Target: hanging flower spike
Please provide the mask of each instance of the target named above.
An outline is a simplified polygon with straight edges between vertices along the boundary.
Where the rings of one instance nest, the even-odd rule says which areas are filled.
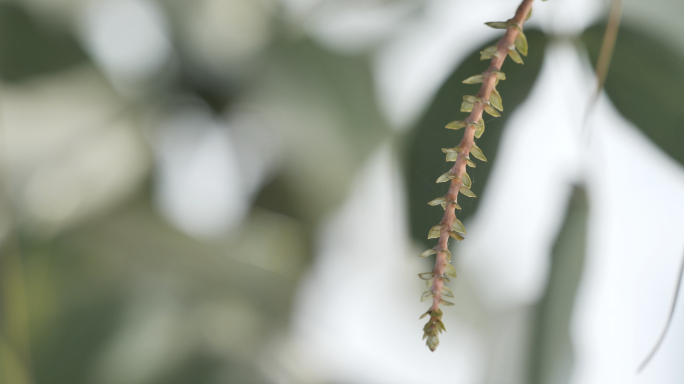
[[[449,189],[445,196],[437,198],[427,203],[432,206],[442,206],[445,214],[439,224],[430,228],[428,239],[438,238],[438,244],[422,253],[420,257],[436,256],[435,265],[432,271],[419,274],[420,279],[425,280],[429,289],[422,294],[421,301],[431,299],[433,304],[420,318],[430,317],[423,329],[426,344],[431,351],[435,351],[439,343],[439,333],[447,331],[441,319],[443,315],[440,305],[451,306],[451,302],[444,300],[443,297],[454,297],[453,292],[443,284],[456,276],[456,270],[451,263],[451,254],[448,248],[449,237],[463,241],[466,230],[462,222],[456,218],[455,209],[461,209],[457,202],[459,193],[472,198],[477,197],[471,190],[473,181],[466,172],[466,166],[474,168],[476,164],[470,159],[470,155],[479,160],[488,161],[482,151],[475,143],[474,139],[482,136],[485,126],[482,116],[484,111],[497,118],[504,109],[501,96],[495,87],[500,80],[505,80],[506,76],[500,69],[507,56],[517,63],[523,64],[521,56],[527,56],[528,50],[527,41],[522,31],[524,22],[531,14],[533,0],[523,0],[512,19],[505,22],[487,22],[491,28],[507,30],[496,45],[489,46],[480,52],[482,60],[492,60],[486,72],[471,76],[462,82],[466,84],[482,84],[477,95],[465,95],[460,111],[471,113],[465,120],[452,122],[446,125],[446,129],[457,130],[464,129],[464,134],[459,146],[452,148],[443,148],[447,162],[454,162],[453,167],[437,179],[438,183],[449,182]]]

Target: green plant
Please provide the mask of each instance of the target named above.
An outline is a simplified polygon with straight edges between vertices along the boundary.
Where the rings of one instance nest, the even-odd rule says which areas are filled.
[[[476,198],[475,194],[471,191],[472,181],[465,168],[477,166],[470,158],[471,153],[476,159],[487,162],[486,157],[475,142],[475,138],[480,138],[485,130],[483,111],[497,118],[503,110],[502,99],[496,88],[500,80],[506,80],[506,75],[499,70],[508,55],[515,63],[524,64],[521,56],[526,56],[528,49],[527,41],[523,32],[523,24],[531,16],[533,0],[523,0],[518,8],[514,17],[504,22],[488,22],[487,25],[493,28],[506,30],[504,36],[494,45],[488,47],[481,51],[481,60],[492,59],[489,67],[481,74],[474,75],[464,80],[465,85],[483,83],[476,96],[468,95],[464,96],[460,112],[471,112],[465,120],[452,122],[446,125],[447,129],[459,130],[464,128],[464,135],[459,145],[452,148],[443,148],[447,162],[454,162],[453,167],[438,178],[437,183],[451,182],[446,195],[432,200],[428,204],[434,206],[442,206],[445,212],[441,222],[430,229],[428,239],[438,238],[438,244],[422,253],[421,257],[436,255],[435,266],[431,272],[420,273],[419,277],[426,281],[429,290],[422,294],[421,301],[432,298],[432,306],[420,318],[430,317],[424,328],[424,338],[429,349],[433,352],[439,344],[439,333],[446,330],[441,318],[443,314],[439,305],[452,306],[451,302],[444,300],[443,297],[454,297],[453,292],[443,284],[456,276],[456,271],[451,263],[451,254],[448,248],[449,237],[461,241],[466,233],[465,227],[456,216],[455,209],[461,209],[457,201],[459,192],[467,197]]]

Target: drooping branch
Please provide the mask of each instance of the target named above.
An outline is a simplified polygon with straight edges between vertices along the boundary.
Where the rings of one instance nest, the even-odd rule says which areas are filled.
[[[440,304],[453,305],[442,297],[453,297],[451,290],[444,286],[444,281],[449,281],[449,277],[457,277],[454,268],[450,263],[451,255],[448,249],[449,237],[462,240],[466,230],[456,216],[455,210],[460,208],[457,201],[459,192],[470,197],[476,197],[471,191],[472,182],[466,171],[466,166],[475,166],[470,157],[470,153],[479,160],[486,161],[485,156],[475,143],[475,137],[479,138],[484,130],[483,111],[497,117],[503,109],[501,98],[496,88],[499,80],[505,80],[505,75],[499,70],[508,55],[516,62],[522,64],[521,54],[527,56],[527,42],[522,31],[524,22],[530,16],[533,0],[523,0],[518,8],[514,17],[505,22],[495,22],[487,23],[490,27],[507,30],[496,45],[486,48],[481,53],[481,59],[491,59],[491,63],[484,73],[467,78],[463,83],[472,84],[482,82],[482,86],[476,96],[465,96],[461,111],[471,113],[465,120],[452,122],[445,128],[454,129],[465,128],[463,138],[457,147],[443,149],[448,161],[455,161],[453,167],[439,178],[438,182],[451,181],[447,194],[430,202],[429,205],[441,205],[445,210],[444,215],[439,224],[431,229],[428,238],[439,238],[437,245],[430,250],[424,252],[421,257],[437,254],[433,272],[419,274],[421,278],[427,280],[430,290],[424,293],[422,299],[432,297],[432,306],[423,316],[429,315],[430,319],[424,328],[424,337],[429,348],[434,351],[439,344],[438,333],[445,330],[441,317]]]

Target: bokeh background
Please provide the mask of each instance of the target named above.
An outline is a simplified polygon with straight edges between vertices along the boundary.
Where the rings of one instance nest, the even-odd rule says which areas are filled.
[[[621,27],[606,87],[590,115],[586,111],[596,84],[593,74],[609,3],[596,0],[554,0],[536,3],[526,30],[531,51],[523,66],[506,61],[503,70],[509,78],[499,85],[506,113],[489,121],[479,145],[490,160],[470,170],[478,199],[461,199],[468,238],[451,249],[459,278],[451,283],[457,305],[444,309],[447,332],[434,354],[423,345],[420,316],[429,305],[418,302],[424,286],[415,274],[429,270],[433,261],[416,257],[428,246],[427,230],[441,218],[441,210],[425,204],[446,191],[433,181],[448,167],[439,148],[456,146],[462,134],[441,128],[464,115],[457,111],[461,97],[478,89],[460,81],[486,68],[477,52],[502,34],[482,23],[512,17],[518,0],[2,0],[0,6],[0,382],[4,384],[320,384],[407,383],[502,384],[681,383],[684,378],[684,314],[679,307],[660,351],[640,375],[635,371],[662,331],[674,293],[684,242],[684,2],[674,0],[625,0]]]

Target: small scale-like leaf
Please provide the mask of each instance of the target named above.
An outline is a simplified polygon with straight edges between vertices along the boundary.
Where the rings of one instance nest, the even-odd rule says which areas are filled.
[[[450,282],[451,282],[450,278],[448,276],[444,275],[438,278],[442,279],[443,281]]]
[[[447,306],[452,306],[455,304],[442,299],[440,299],[440,304]]]
[[[449,233],[450,237],[451,237],[457,240],[457,241],[461,241],[465,239],[464,238],[462,235],[455,231],[450,231]]]
[[[481,117],[480,119],[476,125],[476,128],[474,134],[477,139],[481,138],[482,134],[483,134],[485,129],[485,125],[483,120]]]
[[[530,19],[531,15],[532,17],[533,10],[531,7],[530,10],[526,17],[525,21],[526,19],[526,21]]]
[[[452,229],[457,232],[462,234],[466,234],[466,230],[462,222],[459,220],[455,218],[452,224]]]
[[[466,161],[467,166],[474,168],[476,168],[476,165],[472,160],[468,159]]]
[[[454,121],[447,124],[445,128],[454,130],[458,130],[463,128],[466,127],[467,123],[464,121]]]
[[[481,75],[475,75],[468,78],[463,81],[464,84],[473,84],[482,83],[483,81],[483,75],[479,74]]]
[[[443,286],[441,292],[442,295],[448,297],[454,298],[455,297],[453,291],[447,287],[445,286]]]
[[[449,162],[453,162],[457,161],[458,157],[458,153],[456,152],[448,152],[446,155],[446,161]]]
[[[471,190],[464,187],[461,187],[459,190],[460,193],[464,194],[464,195],[469,197],[476,198],[476,196]]]
[[[493,89],[490,95],[489,102],[490,100],[491,105],[500,111],[503,111],[502,101],[501,97],[499,93],[496,89]]]
[[[463,102],[461,106],[461,112],[471,112],[473,108],[474,104],[472,103],[467,102]]]
[[[517,49],[523,56],[527,56],[528,52],[528,45],[527,40],[523,32],[520,32],[516,38],[514,44]]]
[[[470,95],[464,95],[463,97],[463,101],[468,102],[473,104],[477,103],[481,103],[482,101],[479,97]]]
[[[491,73],[494,73],[496,75],[497,79],[502,80],[506,80],[506,76],[504,72],[498,71],[494,71]]]
[[[440,205],[446,203],[446,198],[444,197],[440,197],[435,199],[427,203],[431,206],[435,206]]]
[[[440,225],[436,225],[431,228],[429,232],[428,239],[437,238],[439,238],[441,233],[442,226]]]
[[[482,51],[488,53],[495,54],[497,53],[499,49],[498,45],[492,45],[487,47]]]
[[[524,64],[522,59],[519,53],[514,49],[509,49],[508,54],[514,62],[518,63],[519,64]]]
[[[453,204],[456,209],[460,210],[462,209],[460,205],[455,201],[449,201],[450,204]]]
[[[452,264],[450,263],[446,263],[445,266],[444,274],[451,277],[456,278],[457,276],[456,271]]]
[[[462,181],[463,185],[470,189],[472,188],[472,182],[470,176],[466,173],[464,173],[462,177]]]
[[[480,54],[481,54],[480,59],[481,60],[488,60],[493,58],[494,56],[493,54],[481,51]]]
[[[423,273],[419,273],[418,275],[420,279],[425,280],[433,279],[435,275],[433,272],[427,272]]]
[[[485,156],[481,150],[477,145],[473,144],[470,150],[470,154],[471,154],[476,158],[482,161],[487,162],[487,160]]]
[[[507,29],[509,28],[509,24],[506,22],[486,22],[485,24],[490,27],[496,29]]]
[[[425,312],[425,313],[421,315],[419,319],[422,319],[429,315],[429,311]]]
[[[432,279],[428,279],[430,280],[425,280],[427,287],[429,288],[433,285],[433,281],[435,280]]]
[[[485,105],[485,112],[486,112],[492,116],[495,117],[499,117],[501,116],[499,112],[495,108],[490,105]]]
[[[452,174],[448,172],[443,174],[437,179],[437,181],[435,182],[439,183],[446,182],[450,180],[452,178],[450,177]]]
[[[437,253],[437,251],[433,249],[429,249],[420,254],[420,257],[427,257],[429,256]]]
[[[425,291],[421,296],[421,302],[425,301],[428,298],[433,297],[436,295],[435,292],[429,291]]]
[[[443,153],[455,152],[458,153],[462,152],[462,148],[458,147],[454,147],[452,148],[443,148],[441,149]]]

